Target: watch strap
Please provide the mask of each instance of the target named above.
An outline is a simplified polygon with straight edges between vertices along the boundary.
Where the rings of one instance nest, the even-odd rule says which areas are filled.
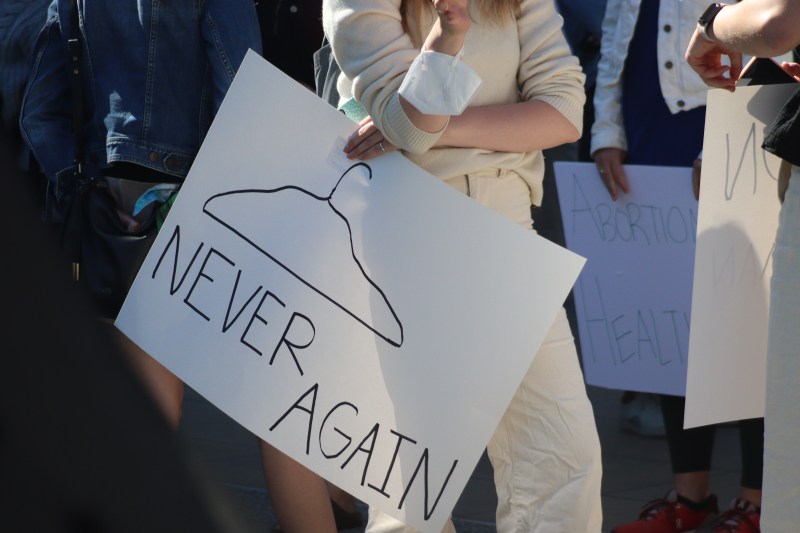
[[[703,13],[698,20],[698,31],[703,37],[710,41],[715,41],[712,30],[712,25],[713,21],[717,15],[728,4],[720,3],[713,3]]]

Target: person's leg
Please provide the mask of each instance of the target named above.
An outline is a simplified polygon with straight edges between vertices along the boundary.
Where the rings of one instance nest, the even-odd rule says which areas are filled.
[[[740,489],[737,497],[733,499],[729,506],[715,518],[713,522],[695,530],[695,533],[759,533],[762,476],[763,432],[763,418],[739,421],[739,428],[741,447],[741,460],[742,468]]]
[[[674,479],[675,489],[678,495],[691,501],[699,504],[711,496],[710,483],[710,470],[699,471],[676,473]]]
[[[674,488],[662,498],[655,499],[642,510],[637,520],[614,527],[611,533],[679,533],[710,525],[718,512],[717,498],[710,491],[710,470],[715,430],[715,426],[706,426],[687,430],[683,429],[685,398],[675,396],[659,395],[674,478]]]
[[[746,500],[760,509],[762,498],[763,466],[764,438],[764,418],[758,418],[739,421],[741,457],[742,470],[739,497]]]
[[[797,323],[800,310],[800,217],[800,169],[794,166],[781,210],[773,257],[773,272],[771,281],[764,445],[764,479],[761,529],[765,533],[796,531],[800,522],[800,437],[800,385],[800,328]]]
[[[140,377],[167,419],[174,428],[178,427],[182,411],[182,403],[184,395],[184,385],[181,380],[119,331],[116,331],[116,336],[120,341],[123,352],[127,357],[133,369]]]
[[[600,490],[602,472],[599,442],[592,407],[588,399],[574,339],[563,307],[558,313],[534,359],[487,445],[487,452],[494,469],[494,478],[498,499],[496,526],[499,533],[526,533],[563,531],[600,532],[602,518]],[[530,194],[527,184],[512,171],[494,175],[469,175],[466,180],[447,180],[448,183],[523,228],[532,229]]]
[[[262,461],[268,493],[282,530],[286,533],[331,533],[336,531],[336,527],[325,480],[274,447],[261,440],[260,444]]]
[[[496,526],[499,533],[524,533],[564,531],[587,533],[600,532],[602,519],[600,489],[602,472],[599,442],[592,407],[588,399],[575,344],[565,311],[561,308],[487,446],[488,455],[494,469],[494,478],[498,499]],[[447,183],[525,229],[532,229],[530,194],[527,184],[514,172],[469,175],[465,179],[449,179]]]
[[[675,489],[679,495],[693,502],[698,503],[702,502],[711,496],[710,481],[710,474],[715,432],[715,426],[705,426],[689,429],[683,429],[685,398],[676,396],[660,395],[663,415],[672,468],[675,478]]]
[[[499,533],[524,533],[563,531],[600,532],[602,518],[600,495],[601,473],[600,447],[592,407],[587,396],[566,314],[562,308],[486,448],[493,466],[496,489],[498,494],[497,529]]]

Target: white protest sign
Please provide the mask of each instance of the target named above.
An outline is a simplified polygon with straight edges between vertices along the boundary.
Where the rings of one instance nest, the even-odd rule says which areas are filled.
[[[691,286],[697,217],[697,204],[692,192],[690,168],[683,168],[628,165],[624,167],[630,186],[630,192],[613,201],[598,175],[595,164],[556,162],[554,166],[566,242],[569,249],[587,258],[587,262],[574,288],[574,294],[584,372],[587,383],[605,388],[683,395],[686,376],[690,315]]]
[[[763,416],[771,255],[776,230],[779,205],[777,194],[778,159],[761,149],[765,128],[772,120],[788,96],[797,85],[780,85],[740,87],[733,93],[722,90],[709,90],[704,139],[697,250],[695,266],[687,398],[684,423],[688,427]]]
[[[365,164],[347,160],[340,151],[356,124],[251,52],[245,59],[170,214],[140,272],[118,318],[118,327],[179,377],[246,428],[358,498],[423,531],[438,532],[444,524],[582,266],[583,259],[529,232],[456,192],[395,152]]]

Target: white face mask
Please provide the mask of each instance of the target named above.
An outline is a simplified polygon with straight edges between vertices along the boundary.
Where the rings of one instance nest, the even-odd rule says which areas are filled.
[[[466,64],[461,59],[463,51],[454,56],[431,51],[423,51],[413,62],[399,89],[399,94],[422,113],[433,115],[460,115],[475,95],[482,82],[479,76]]]

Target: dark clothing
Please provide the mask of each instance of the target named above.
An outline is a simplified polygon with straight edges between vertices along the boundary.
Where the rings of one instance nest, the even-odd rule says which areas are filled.
[[[643,0],[624,66],[622,101],[623,118],[628,144],[628,152],[624,163],[631,164],[690,167],[702,150],[706,106],[671,114],[662,94],[659,82],[657,45],[659,0]]]
[[[564,20],[563,32],[573,54],[578,58],[586,76],[585,85],[587,90],[594,90],[600,53],[600,39],[602,35],[602,23],[606,4],[606,0],[555,0],[556,8]],[[592,101],[587,93],[587,102]]]
[[[115,163],[129,163],[181,178],[185,176],[215,114],[247,50],[260,51],[260,35],[252,0],[225,0],[153,2],[111,0],[79,4],[83,75],[81,79],[84,97],[86,168],[90,174],[99,174]],[[44,172],[59,192],[59,177],[73,177],[75,152],[72,118],[71,82],[66,40],[75,33],[70,0],[54,0],[49,9],[48,18],[37,43],[35,59],[21,109],[21,132]]]
[[[292,78],[310,88],[315,87],[313,54],[321,45],[323,38],[323,32],[321,20],[322,0],[260,0],[256,7],[261,30],[264,56],[268,61]]]
[[[800,89],[799,87],[786,103],[766,133],[763,145],[765,150],[796,166],[800,166]]]
[[[29,77],[34,47],[37,37],[47,18],[47,7],[50,0],[3,0],[0,4],[0,63],[2,67],[2,76],[0,76],[0,116],[13,156],[19,158],[19,167],[24,170],[28,170],[28,158],[19,133],[19,112],[25,86]]]
[[[322,45],[313,55],[314,75],[314,81],[316,94],[337,109],[340,97],[337,88],[336,83],[341,71],[333,55],[331,47],[326,38],[324,37]]]
[[[713,425],[687,429],[683,429],[685,397],[661,395],[661,406],[668,440],[673,473],[685,473],[711,470],[715,432],[717,427]],[[742,469],[740,482],[742,487],[761,490],[763,473],[764,418],[757,418],[739,421],[740,447]]]

